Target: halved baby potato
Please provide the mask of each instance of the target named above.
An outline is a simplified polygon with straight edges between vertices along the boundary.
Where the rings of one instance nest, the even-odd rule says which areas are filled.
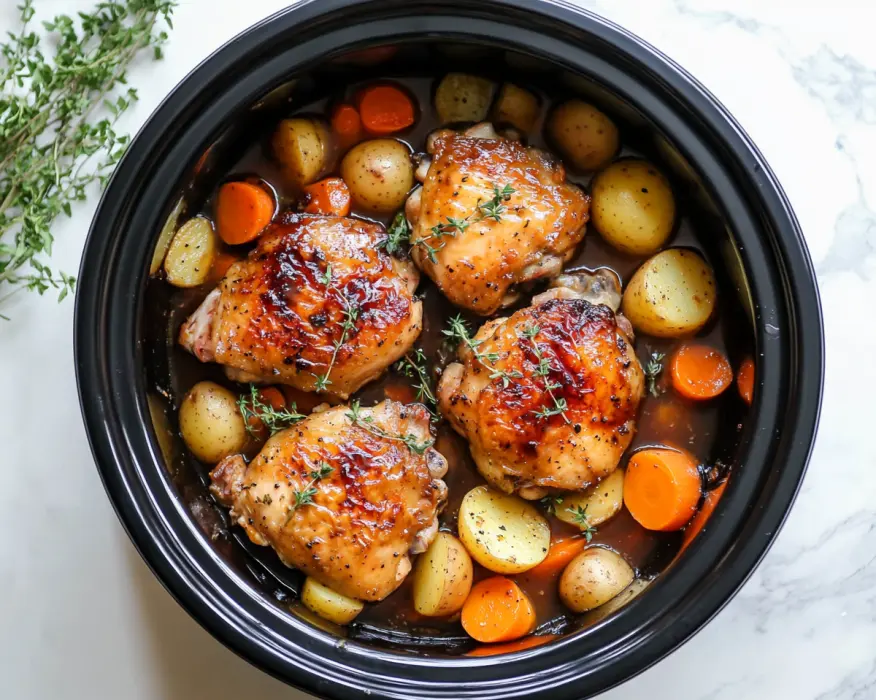
[[[435,108],[442,123],[463,122],[475,122],[484,120],[488,113],[495,87],[492,81],[472,75],[460,73],[448,73],[440,82],[435,94]]]
[[[511,83],[504,83],[501,88],[492,111],[494,122],[501,124],[508,124],[525,133],[532,130],[539,116],[540,106],[537,97],[528,91]]]
[[[443,616],[452,614],[461,609],[471,589],[473,576],[473,568],[470,556],[461,542],[451,534],[444,532],[439,532],[428,549],[417,558],[413,574],[413,601],[416,612],[428,616]]]
[[[576,517],[576,513],[586,511],[586,523],[592,526],[596,526],[608,520],[618,513],[623,505],[623,493],[624,473],[622,469],[617,469],[601,481],[582,492],[564,496],[562,502],[556,505],[555,512],[557,518],[568,523],[585,529],[584,525]]]
[[[275,130],[272,140],[272,147],[274,155],[281,165],[287,179],[293,184],[300,187],[314,182],[326,168],[329,155],[329,131],[323,122],[315,119],[294,118],[281,121]]]
[[[484,567],[496,573],[509,574],[521,573],[538,565],[547,555],[550,544],[550,527],[544,517],[530,504],[518,497],[497,492],[486,486],[479,486],[468,492],[461,503],[458,518],[458,525],[460,538],[471,556]]]
[[[211,381],[204,381],[197,384],[186,394],[179,408],[178,416],[180,431],[184,442],[198,460],[213,465],[228,456],[242,451],[247,441],[247,433],[245,424],[237,404],[237,397],[227,389]]]
[[[612,550],[601,547],[589,547],[571,561],[563,572],[559,584],[559,594],[562,601],[573,612],[580,613],[588,611],[607,603],[630,585],[635,577],[632,567],[618,554]]]
[[[364,608],[364,602],[340,594],[312,578],[307,576],[301,594],[301,602],[310,610],[321,617],[339,625],[349,624]]]
[[[622,310],[636,330],[659,337],[678,337],[693,334],[707,323],[714,310],[716,295],[716,284],[711,268],[696,252],[682,249],[669,249],[661,252],[649,259],[633,275],[623,295]]]
[[[206,282],[209,277],[218,246],[217,237],[211,221],[204,217],[194,217],[181,226],[174,236],[168,248],[164,261],[164,267],[168,282],[176,287],[187,288],[196,287]]]
[[[176,231],[179,218],[183,210],[185,202],[184,198],[180,197],[166,219],[158,238],[151,262],[150,267],[150,276],[155,275],[161,268],[171,241]]]

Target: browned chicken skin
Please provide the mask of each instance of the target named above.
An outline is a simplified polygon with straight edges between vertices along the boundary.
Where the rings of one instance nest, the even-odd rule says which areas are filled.
[[[323,389],[343,399],[376,377],[410,348],[422,328],[422,303],[413,296],[420,277],[413,264],[392,258],[379,246],[387,237],[381,225],[351,218],[290,215],[264,232],[248,258],[231,266],[225,278],[181,328],[179,342],[200,359],[225,365],[231,379],[289,384],[306,392],[320,389],[318,377],[329,375]],[[345,320],[351,326],[344,332]]]
[[[434,448],[411,450],[401,440],[388,437],[410,435],[422,447],[430,443],[429,414],[423,406],[386,401],[370,409],[360,409],[361,421],[352,424],[349,407],[341,406],[313,414],[300,423],[273,436],[248,466],[240,455],[228,457],[211,472],[212,490],[219,501],[231,508],[231,515],[255,544],[273,547],[283,562],[298,569],[345,596],[367,601],[380,601],[398,587],[411,569],[410,554],[425,551],[437,532],[437,515],[446,498],[446,486],[440,477],[446,472],[447,462]],[[295,507],[296,493],[303,494],[313,488],[308,503]]]
[[[454,304],[488,316],[516,299],[515,289],[518,284],[539,278],[556,276],[584,236],[589,213],[589,197],[577,187],[565,181],[565,171],[561,163],[545,152],[496,135],[490,124],[480,124],[461,134],[446,129],[430,136],[427,147],[431,156],[416,172],[425,183],[409,197],[405,211],[412,224],[411,242],[413,259]],[[480,207],[490,202],[507,185],[514,193],[501,201],[502,212],[498,220]],[[468,223],[464,231],[446,225],[454,220]],[[443,235],[437,236],[435,227],[442,227]]]
[[[480,358],[497,353],[496,362],[479,361],[470,348],[460,350],[460,362],[450,365],[443,374],[437,390],[441,409],[456,431],[468,439],[473,458],[481,474],[496,488],[528,498],[539,498],[553,490],[580,490],[613,472],[633,437],[637,409],[644,393],[644,374],[632,346],[628,322],[608,305],[588,302],[587,297],[614,304],[621,298],[614,276],[563,275],[556,287],[534,298],[531,306],[485,324],[473,338]],[[489,377],[497,371],[505,374],[507,381],[500,376]]]

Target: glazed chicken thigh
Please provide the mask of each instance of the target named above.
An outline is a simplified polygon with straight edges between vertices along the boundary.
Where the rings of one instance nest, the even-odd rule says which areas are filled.
[[[498,136],[491,125],[484,122],[461,134],[447,129],[432,134],[426,144],[430,157],[422,162],[416,174],[425,184],[410,195],[405,211],[412,224],[411,240],[413,259],[454,304],[486,316],[517,299],[516,285],[539,278],[557,276],[584,236],[589,213],[589,197],[577,187],[566,182],[564,166],[547,153]]]
[[[608,272],[565,275],[554,281],[554,287],[534,298],[531,306],[483,325],[469,346],[460,347],[459,360],[444,371],[437,390],[441,409],[457,432],[469,440],[471,453],[480,473],[497,489],[533,500],[555,490],[581,490],[612,472],[633,438],[637,408],[644,394],[644,374],[631,342],[632,331],[626,319],[615,313],[620,300],[619,282]]]
[[[342,217],[288,215],[263,234],[248,258],[232,265],[222,281],[181,328],[179,342],[202,361],[223,364],[231,380],[282,383],[307,391],[326,391],[344,399],[386,369],[412,346],[422,327],[422,303],[413,296],[420,277],[414,265],[389,256],[380,246],[387,236],[382,226],[362,220]]]
[[[315,414],[272,437],[249,466],[239,454],[226,458],[212,471],[212,491],[220,502],[231,508],[231,516],[256,544],[273,547],[284,564],[296,568],[343,595],[366,601],[380,601],[398,587],[411,569],[410,554],[424,552],[438,531],[437,515],[446,498],[446,487],[441,478],[447,470],[447,462],[431,445],[429,414],[422,405],[385,401],[369,410],[339,406]]]

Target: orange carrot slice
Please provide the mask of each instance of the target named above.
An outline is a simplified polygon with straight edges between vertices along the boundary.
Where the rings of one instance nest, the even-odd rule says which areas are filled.
[[[703,505],[686,527],[684,532],[682,544],[682,550],[688,546],[704,527],[711,516],[722,496],[727,484],[726,480],[709,492],[704,499]]]
[[[722,353],[708,346],[700,344],[686,344],[675,352],[670,363],[670,370],[673,386],[680,395],[693,400],[702,400],[714,398],[723,392],[732,383],[733,375],[731,366]]]
[[[350,213],[351,198],[350,191],[342,178],[334,177],[321,180],[304,188],[306,206],[303,211],[310,213],[340,216],[346,216]]]
[[[218,234],[226,243],[234,245],[245,243],[255,239],[272,220],[275,208],[272,196],[259,186],[248,182],[230,182],[221,186],[217,197],[216,208],[216,222]]]
[[[754,374],[755,370],[752,358],[746,358],[739,367],[737,378],[737,385],[739,393],[743,400],[750,406],[753,400],[754,382]]]
[[[388,135],[402,130],[412,125],[415,120],[415,110],[413,100],[401,89],[390,85],[378,85],[364,89],[359,96],[359,110],[364,127],[369,132],[376,135]]]
[[[479,657],[510,653],[524,650],[545,644],[558,638],[559,635],[547,634],[549,635],[530,636],[514,642],[478,647],[466,653],[466,656]]]
[[[558,575],[574,557],[584,549],[587,543],[585,537],[575,537],[552,542],[548,553],[544,560],[534,568],[527,572],[527,576],[550,577]]]
[[[664,448],[656,448],[637,451],[630,459],[624,478],[624,503],[635,520],[646,529],[658,531],[672,531],[680,529],[693,517],[701,494],[701,482],[696,461],[686,453]]]
[[[462,609],[461,622],[465,631],[477,641],[487,643],[511,641],[529,634],[535,626],[536,617],[532,604],[516,583],[506,577],[496,576],[481,581],[473,587]]]
[[[359,113],[353,105],[345,104],[339,104],[334,109],[332,113],[331,120],[332,130],[338,136],[338,141],[342,148],[347,148],[359,142],[362,137],[362,125]]]

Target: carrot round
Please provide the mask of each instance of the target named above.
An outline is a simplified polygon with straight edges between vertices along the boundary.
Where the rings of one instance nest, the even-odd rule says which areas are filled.
[[[516,583],[506,577],[496,576],[481,581],[473,587],[462,609],[461,622],[465,631],[477,641],[487,643],[511,641],[527,635],[534,628],[536,618],[532,604]]]
[[[546,577],[554,576],[564,569],[567,564],[584,549],[587,543],[585,537],[574,537],[568,539],[552,542],[546,558],[534,568],[527,572],[527,576]]]
[[[218,234],[226,243],[234,245],[248,242],[256,238],[272,220],[275,207],[272,196],[262,188],[249,182],[229,182],[220,187],[216,204],[216,222]]]
[[[682,550],[686,548],[690,543],[704,527],[711,516],[722,496],[727,484],[726,480],[709,492],[708,492],[700,509],[686,527],[684,532],[682,544]]]
[[[750,406],[753,400],[754,382],[754,364],[752,358],[746,358],[739,367],[737,378],[737,385],[739,393],[743,400]]]
[[[346,216],[350,213],[351,197],[349,189],[342,178],[330,177],[304,187],[304,192],[306,205],[303,211],[310,213],[340,216]]]
[[[362,125],[359,113],[353,105],[345,104],[339,104],[334,109],[332,113],[331,120],[332,130],[338,136],[338,141],[342,147],[346,148],[353,145],[362,139]]]
[[[679,394],[689,399],[702,400],[714,398],[728,388],[733,379],[732,368],[724,355],[711,347],[699,344],[686,344],[675,352],[670,363],[670,370],[673,386]]]
[[[360,93],[359,100],[359,110],[364,127],[369,132],[376,135],[385,135],[395,133],[412,125],[415,120],[415,108],[412,100],[404,91],[396,87],[388,85],[379,85],[367,88]]]
[[[630,459],[624,478],[624,503],[635,520],[646,529],[658,531],[673,531],[682,528],[694,515],[701,493],[701,482],[696,461],[688,454],[670,449],[656,448],[637,451]]]
[[[558,638],[559,635],[549,634],[548,635],[530,636],[518,641],[475,648],[471,651],[466,653],[466,656],[479,657],[510,653],[524,650],[545,644]]]

